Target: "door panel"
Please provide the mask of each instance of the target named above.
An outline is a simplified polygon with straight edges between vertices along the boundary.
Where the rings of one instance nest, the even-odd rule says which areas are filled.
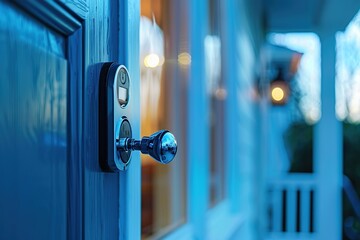
[[[64,57],[65,39],[53,32],[13,6],[0,2],[0,50],[1,54],[0,65],[0,106],[1,110],[0,127],[0,213],[0,239],[65,239],[67,227],[67,89],[67,61]]]

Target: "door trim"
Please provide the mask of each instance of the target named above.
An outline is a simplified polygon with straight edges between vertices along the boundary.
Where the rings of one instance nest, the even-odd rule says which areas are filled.
[[[130,99],[131,105],[128,114],[129,119],[132,125],[133,137],[139,140],[140,136],[140,80],[139,57],[139,32],[140,10],[140,4],[138,0],[129,0],[125,1],[119,1],[119,30],[118,34],[119,44],[119,63],[124,64],[127,68],[132,81],[131,84],[130,94],[132,99]],[[133,151],[131,163],[126,171],[120,172],[119,183],[120,190],[119,193],[119,239],[140,239],[141,219],[141,208],[140,204],[141,198],[141,162],[139,153]]]
[[[16,4],[23,9],[51,28],[52,28],[66,36],[70,35],[82,26],[81,20],[85,19],[87,10],[87,4],[81,1],[77,4],[71,3],[73,2],[66,3],[51,1],[31,1],[15,0]]]

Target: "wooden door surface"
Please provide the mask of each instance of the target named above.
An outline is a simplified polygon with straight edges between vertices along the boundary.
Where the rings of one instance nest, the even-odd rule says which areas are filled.
[[[139,68],[138,57],[139,3],[133,0],[123,1],[84,1],[80,0],[40,1],[0,1],[0,146],[0,239],[140,239],[140,159],[137,153],[133,154],[131,166],[125,171],[118,173],[105,173],[99,167],[98,147],[99,143],[98,122],[98,88],[101,63],[112,61],[122,63],[128,68],[131,78],[130,101],[126,109],[120,114],[128,117],[132,125],[133,137],[139,138]]]
[[[67,223],[68,191],[69,179],[67,178],[69,161],[68,102],[68,63],[66,47],[66,37],[58,32],[42,23],[17,6],[6,2],[0,2],[0,95],[0,107],[1,111],[0,126],[0,196],[0,239],[65,239],[67,235]]]
[[[84,47],[85,51],[84,59],[83,128],[84,189],[84,233],[86,239],[140,239],[140,162],[139,153],[132,153],[131,162],[127,170],[118,172],[104,172],[100,169],[98,145],[99,137],[98,96],[100,70],[104,62],[117,62],[123,65],[128,69],[131,80],[129,90],[129,101],[126,107],[115,115],[120,116],[126,116],[131,124],[133,137],[139,139],[140,135],[139,66],[139,2],[135,0],[116,1],[108,0],[106,1],[89,1],[87,16],[84,23]]]

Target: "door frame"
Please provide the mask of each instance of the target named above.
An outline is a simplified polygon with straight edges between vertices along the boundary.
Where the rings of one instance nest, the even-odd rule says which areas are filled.
[[[127,116],[131,122],[133,138],[140,139],[140,77],[139,54],[139,32],[140,10],[140,1],[136,0],[129,0],[125,1],[119,1],[119,30],[118,34],[119,40],[119,63],[123,64],[127,67],[131,80],[130,92],[132,109],[129,109]],[[141,237],[141,181],[141,161],[139,152],[132,152],[131,162],[127,170],[120,172],[119,181],[120,190],[119,193],[119,214],[120,218],[119,225],[119,235],[120,239],[140,239]],[[138,99],[138,101],[133,101],[133,99]],[[123,34],[125,32],[128,34]]]

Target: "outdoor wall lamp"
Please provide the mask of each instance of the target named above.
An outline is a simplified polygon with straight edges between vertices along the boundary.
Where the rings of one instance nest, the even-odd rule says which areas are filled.
[[[130,98],[129,94],[130,84],[130,77],[125,66],[119,64],[114,62],[104,63],[101,69],[99,83],[99,163],[103,171],[116,172],[122,170],[126,170],[130,163],[132,151],[137,150],[144,154],[148,154],[160,163],[167,164],[173,160],[177,152],[177,143],[173,134],[166,130],[162,130],[155,133],[148,137],[144,137],[140,140],[136,140],[132,138],[132,131],[130,122],[126,116],[126,109]]]
[[[270,94],[271,101],[273,105],[283,105],[287,103],[290,92],[289,86],[283,75],[283,72],[281,68],[278,68],[278,73],[276,78],[270,82]]]

